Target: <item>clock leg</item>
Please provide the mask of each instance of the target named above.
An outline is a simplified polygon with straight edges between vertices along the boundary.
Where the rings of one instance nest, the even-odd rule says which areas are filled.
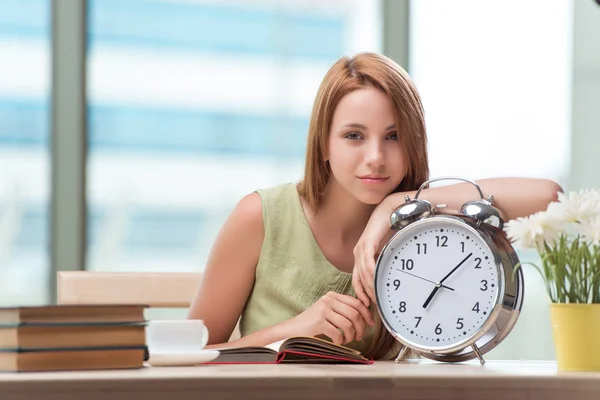
[[[410,349],[406,346],[403,346],[399,352],[399,353],[395,360],[396,363],[401,363],[399,362],[404,361],[403,358],[408,351]]]
[[[479,349],[476,344],[473,344],[472,347],[473,350],[479,360],[481,365],[484,365],[485,363],[485,361]]]

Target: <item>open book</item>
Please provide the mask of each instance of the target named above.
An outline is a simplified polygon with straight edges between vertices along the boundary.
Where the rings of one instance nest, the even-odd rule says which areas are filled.
[[[279,341],[268,345],[264,347],[239,347],[214,349],[219,351],[220,355],[210,363],[217,363],[221,364],[232,363],[329,363],[331,364],[342,363],[373,364],[373,361],[366,358],[358,351],[345,346],[335,344],[329,341],[315,337],[303,337],[295,337]]]

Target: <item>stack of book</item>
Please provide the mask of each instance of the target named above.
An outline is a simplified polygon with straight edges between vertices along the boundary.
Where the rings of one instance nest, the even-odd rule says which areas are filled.
[[[144,305],[57,305],[55,306],[23,307],[10,307],[0,308],[0,371],[41,371],[137,368],[143,367],[147,354],[145,330]]]

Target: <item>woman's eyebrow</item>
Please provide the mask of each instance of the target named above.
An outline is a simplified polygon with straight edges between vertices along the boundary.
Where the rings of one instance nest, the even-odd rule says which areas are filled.
[[[365,125],[358,123],[349,123],[341,126],[341,128],[345,128],[347,127],[360,129],[367,130],[367,128]],[[395,128],[396,124],[392,124],[385,129],[386,131],[391,129]]]
[[[361,129],[365,130],[368,128],[364,125],[359,123],[349,123],[342,125],[341,128],[345,128],[347,127]]]

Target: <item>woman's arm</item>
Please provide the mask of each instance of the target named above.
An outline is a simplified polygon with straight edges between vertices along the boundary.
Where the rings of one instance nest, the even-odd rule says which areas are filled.
[[[230,337],[242,312],[254,284],[255,272],[264,237],[264,229],[262,215],[262,202],[260,197],[256,192],[243,197],[236,206],[218,234],[207,262],[200,287],[196,294],[189,311],[188,318],[193,319],[202,319],[209,330],[209,344],[226,343]]]
[[[532,214],[546,209],[549,203],[557,200],[558,193],[564,190],[554,181],[544,179],[524,178],[491,178],[475,181],[480,187],[486,200],[490,194],[494,196],[494,206],[502,212],[505,221]],[[430,201],[433,205],[446,204],[449,209],[458,210],[465,202],[479,199],[479,194],[474,186],[469,183],[458,183],[445,186],[422,190],[418,197]],[[413,199],[417,191],[395,193],[388,196],[384,201],[390,213],[404,202],[404,196],[408,195]]]
[[[505,222],[509,220],[528,215],[540,211],[545,210],[550,202],[557,200],[558,192],[564,191],[557,183],[550,180],[527,178],[492,178],[477,181],[486,199],[490,194],[494,195],[494,204],[500,211]],[[417,191],[390,194],[376,207],[354,250],[355,265],[353,272],[353,287],[358,298],[366,305],[370,304],[369,298],[374,301],[373,280],[375,265],[375,256],[383,241],[390,230],[390,215],[399,206],[405,202],[404,196],[408,194],[412,200]],[[418,198],[429,200],[433,206],[446,203],[447,208],[456,211],[466,202],[480,198],[479,194],[474,186],[469,183],[461,183],[421,190]]]

